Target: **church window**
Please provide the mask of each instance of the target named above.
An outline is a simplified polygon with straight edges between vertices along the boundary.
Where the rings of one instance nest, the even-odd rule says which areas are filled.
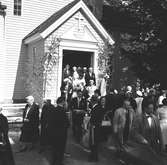
[[[23,0],[14,0],[14,15],[22,16],[21,15],[22,1]]]

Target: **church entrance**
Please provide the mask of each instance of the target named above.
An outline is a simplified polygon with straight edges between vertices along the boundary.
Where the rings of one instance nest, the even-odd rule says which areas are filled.
[[[92,52],[81,51],[67,50],[63,50],[63,70],[67,64],[69,64],[71,69],[72,69],[73,66],[79,67],[83,68],[84,67],[90,68],[88,67],[93,67],[93,57],[94,53]]]

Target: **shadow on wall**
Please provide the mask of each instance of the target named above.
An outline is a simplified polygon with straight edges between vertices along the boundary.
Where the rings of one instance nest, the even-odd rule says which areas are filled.
[[[18,66],[17,70],[15,83],[14,88],[13,96],[12,100],[13,98],[13,103],[21,103],[25,102],[25,98],[28,94],[27,92],[26,94],[25,87],[27,77],[26,70],[26,65],[28,61],[27,56],[26,50],[26,45],[22,42],[21,46],[19,59],[18,62]]]

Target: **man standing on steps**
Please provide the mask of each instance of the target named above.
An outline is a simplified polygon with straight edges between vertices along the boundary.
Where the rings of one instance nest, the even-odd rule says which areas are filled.
[[[57,105],[49,115],[48,120],[48,128],[47,126],[48,139],[51,151],[50,154],[51,158],[50,163],[50,165],[62,165],[63,163],[64,154],[66,145],[67,136],[67,132],[69,125],[69,121],[64,107],[65,105],[65,101],[64,97],[59,97],[57,100]]]
[[[73,134],[76,139],[76,140],[79,144],[81,142],[82,134],[82,128],[83,120],[87,107],[87,103],[85,99],[84,97],[83,99],[83,94],[81,90],[78,90],[77,93],[77,97],[72,99],[71,103],[71,107],[70,105],[72,112],[72,128]]]
[[[88,72],[85,76],[86,86],[88,86],[90,82],[90,80],[93,80],[95,86],[96,84],[96,79],[94,71],[93,73],[93,68],[91,67],[90,66]]]

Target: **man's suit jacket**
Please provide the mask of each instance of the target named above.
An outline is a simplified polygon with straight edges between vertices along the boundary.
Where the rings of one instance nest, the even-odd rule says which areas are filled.
[[[33,103],[28,112],[27,114],[27,111],[29,107],[28,103],[25,107],[23,114],[23,126],[24,124],[28,127],[34,129],[38,128],[39,124],[39,105],[38,105],[35,103]],[[27,119],[28,119],[28,122],[24,120]]]
[[[49,144],[52,145],[58,145],[62,143],[64,143],[65,140],[67,135],[67,130],[69,126],[69,121],[66,113],[64,108],[60,106],[56,106],[58,107],[55,107],[49,115],[48,120],[48,125],[47,129]]]
[[[90,143],[91,145],[95,145],[99,143],[102,139],[104,137],[104,133],[103,135],[102,132],[101,124],[104,117],[104,111],[99,104],[97,104],[93,106],[91,110],[90,126]]]
[[[39,106],[35,103],[33,103],[33,105],[29,107],[28,103],[25,107],[23,114],[23,125],[21,129],[22,130],[20,138],[20,141],[25,142],[36,142],[38,140],[39,136]]]
[[[87,105],[87,103],[85,99],[83,98],[81,98],[81,100],[78,106],[78,98],[76,97],[77,98],[73,98],[71,102],[71,109],[72,111],[76,109],[82,110],[86,111]]]
[[[98,127],[100,127],[103,119],[104,117],[104,112],[105,114],[104,109],[103,110],[99,104],[98,104],[94,106],[93,107],[91,111],[91,114],[90,123],[95,126]]]
[[[94,84],[96,85],[96,81],[95,74],[93,72],[90,76],[90,73],[86,73],[85,77],[86,85],[87,87],[89,85],[89,81],[92,80],[94,80]]]
[[[161,149],[162,139],[160,127],[160,124],[158,118],[154,115],[152,113],[152,124],[153,130],[154,131],[150,132],[150,128],[147,117],[145,114],[143,114],[135,118],[135,120],[133,122],[131,134],[133,139],[140,143],[143,143],[144,140],[148,140],[147,141],[152,148],[157,151]]]
[[[41,118],[40,123],[41,121],[41,127],[46,127],[48,121],[48,117],[51,112],[52,110],[53,112],[54,106],[55,105],[50,104],[46,104],[48,103],[44,104],[43,108],[42,106]]]

